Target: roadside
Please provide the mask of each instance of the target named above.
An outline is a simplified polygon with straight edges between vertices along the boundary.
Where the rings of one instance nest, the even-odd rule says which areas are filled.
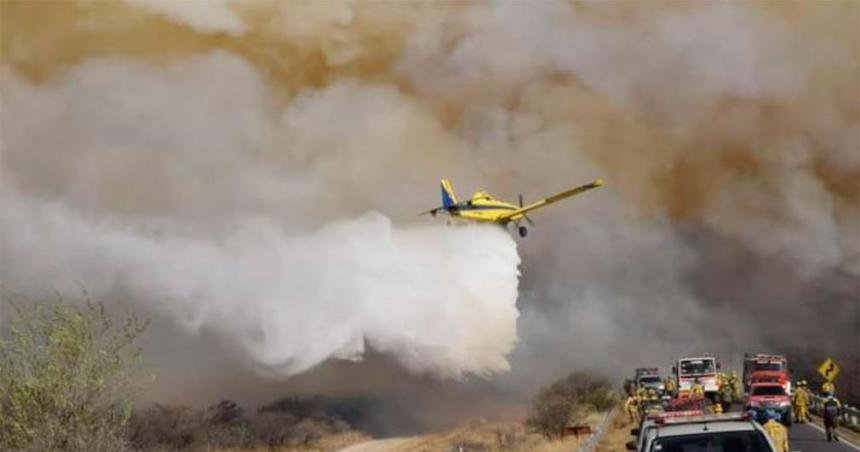
[[[630,435],[630,429],[634,427],[634,423],[630,421],[626,412],[619,406],[614,413],[607,430],[593,451],[598,452],[615,452],[625,450],[625,444],[633,438]]]
[[[364,444],[371,440],[367,434],[355,431],[350,431],[322,437],[315,441],[305,444],[293,446],[264,447],[252,448],[229,448],[211,449],[220,452],[270,452],[274,451],[281,452],[333,452],[348,449],[351,445]]]
[[[338,452],[416,452],[430,450],[472,451],[477,450],[489,452],[503,451],[510,452],[567,452],[575,450],[586,442],[589,436],[568,436],[563,439],[548,440],[544,435],[531,432],[521,423],[508,423],[477,421],[448,432],[421,435],[404,438],[395,438],[367,441],[343,448]],[[596,412],[589,415],[583,423],[594,429],[602,422],[605,413]]]
[[[842,426],[841,426],[837,428],[837,433],[841,440],[844,442],[850,443],[855,449],[860,450],[860,433]],[[824,427],[822,418],[814,414],[811,415],[812,421],[811,425],[818,430],[824,435]]]

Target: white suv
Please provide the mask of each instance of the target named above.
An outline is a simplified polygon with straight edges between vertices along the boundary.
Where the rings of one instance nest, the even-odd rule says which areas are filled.
[[[669,418],[658,422],[645,433],[646,437],[640,442],[641,452],[777,452],[765,431],[758,424],[739,413],[732,414],[691,416]]]

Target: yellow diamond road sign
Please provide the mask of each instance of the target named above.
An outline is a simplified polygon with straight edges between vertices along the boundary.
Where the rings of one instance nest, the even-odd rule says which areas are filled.
[[[819,372],[827,381],[832,382],[835,380],[839,373],[840,369],[833,359],[828,357],[824,362],[822,362],[818,369]]]

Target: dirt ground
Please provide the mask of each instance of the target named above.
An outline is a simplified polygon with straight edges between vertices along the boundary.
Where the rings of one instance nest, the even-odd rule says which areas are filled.
[[[572,436],[561,440],[548,440],[540,434],[528,432],[522,423],[508,422],[489,422],[477,421],[448,432],[423,435],[405,438],[396,438],[370,441],[353,445],[343,449],[339,452],[411,452],[450,451],[454,450],[473,451],[477,450],[490,452],[503,451],[524,452],[528,451],[541,452],[568,452],[577,448],[587,437],[576,438]],[[595,428],[601,421],[604,415],[595,413],[588,417],[584,423]]]
[[[293,447],[280,447],[275,449],[267,448],[245,449],[221,449],[217,452],[300,452],[333,452],[343,450],[351,445],[364,443],[371,441],[372,437],[360,432],[351,431],[325,437],[314,443],[309,445]]]
[[[580,437],[570,436],[560,440],[549,440],[539,434],[528,431],[522,422],[509,421],[503,422],[482,421],[473,422],[450,431],[405,437],[381,439],[373,439],[361,432],[347,432],[323,438],[314,444],[298,447],[286,447],[274,449],[278,452],[310,451],[315,452],[434,452],[438,451],[525,452],[568,452],[576,449],[587,440],[587,436]],[[603,421],[604,413],[593,413],[582,423],[595,428]],[[218,452],[272,452],[272,448],[258,449],[225,449]],[[620,428],[615,424],[619,418],[617,413],[612,420],[610,429],[605,436],[610,437]],[[611,451],[623,450],[623,441],[620,448],[605,447],[596,449],[602,451]]]

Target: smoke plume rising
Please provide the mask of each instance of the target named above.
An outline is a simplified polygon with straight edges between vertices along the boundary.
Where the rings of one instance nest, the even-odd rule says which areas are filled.
[[[485,382],[448,383],[466,392],[525,397],[539,384],[577,367],[622,375],[637,365],[668,365],[680,354],[708,351],[734,365],[743,351],[782,351],[809,362],[834,354],[850,383],[860,367],[860,85],[860,6],[855,2],[776,3],[770,2],[334,2],[168,2],[136,0],[123,3],[6,1],[2,6],[2,281],[14,289],[39,287],[73,275],[103,292],[125,294],[138,306],[153,308],[162,334],[151,347],[154,366],[186,378],[199,374],[213,383],[196,389],[200,398],[259,392],[259,378],[225,369],[239,361],[271,376],[306,370],[327,357],[352,357],[365,346],[396,357],[400,367],[444,377],[512,371]],[[608,186],[533,215],[537,225],[518,250],[523,261],[516,310],[518,249],[498,230],[417,226],[415,213],[438,203],[438,178],[451,177],[461,196],[478,187],[512,200],[521,192],[528,201],[601,175]],[[309,372],[328,377],[308,390],[337,392],[362,387],[365,375],[397,376],[381,393],[456,393],[435,403],[464,398],[458,390],[393,370],[384,359]],[[179,342],[178,352],[212,362],[190,369],[165,349]],[[138,251],[109,254],[104,241],[119,240]],[[178,399],[185,395],[162,384],[158,390]],[[301,376],[277,388],[300,388]],[[290,328],[271,327],[282,317]],[[314,322],[328,324],[318,336]]]

